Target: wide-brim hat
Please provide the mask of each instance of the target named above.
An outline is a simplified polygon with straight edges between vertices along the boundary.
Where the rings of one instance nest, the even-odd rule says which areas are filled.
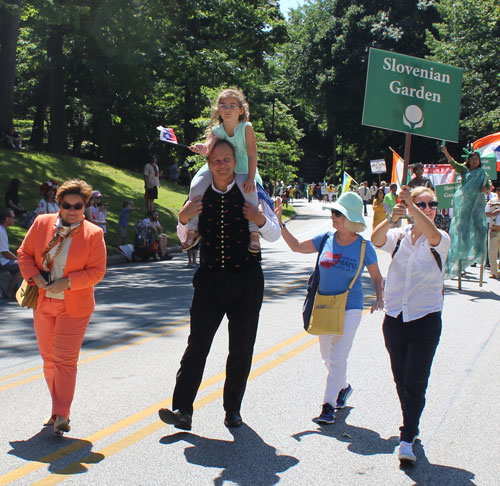
[[[349,221],[362,224],[366,227],[366,223],[363,214],[363,207],[364,207],[362,198],[357,194],[353,192],[346,192],[340,196],[338,200],[327,205],[323,205],[323,209],[332,210],[336,210],[343,214]]]

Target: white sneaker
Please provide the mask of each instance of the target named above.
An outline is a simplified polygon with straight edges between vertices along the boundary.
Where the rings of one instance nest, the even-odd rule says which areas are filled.
[[[400,441],[400,445],[398,453],[398,457],[400,461],[405,461],[413,463],[415,463],[417,458],[413,452],[412,445],[412,443],[409,443],[404,441]]]

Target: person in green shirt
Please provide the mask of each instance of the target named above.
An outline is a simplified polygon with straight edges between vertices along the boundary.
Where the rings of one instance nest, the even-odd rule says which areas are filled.
[[[397,194],[396,196],[397,188],[397,184],[393,182],[390,186],[390,191],[384,197],[384,205],[386,212],[387,216],[388,215],[392,214],[392,211],[397,202]]]

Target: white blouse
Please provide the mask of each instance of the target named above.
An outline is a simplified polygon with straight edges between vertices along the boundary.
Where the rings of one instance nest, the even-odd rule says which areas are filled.
[[[394,256],[389,268],[385,288],[385,312],[392,317],[396,317],[402,312],[404,322],[412,321],[434,312],[441,312],[443,305],[443,274],[446,260],[451,241],[449,235],[445,231],[439,230],[441,237],[439,244],[433,248],[437,251],[441,258],[442,270],[439,269],[437,262],[430,249],[431,248],[425,236],[421,235],[413,246],[411,242],[411,225],[404,228],[395,228],[388,231],[386,237],[386,242],[380,249],[392,254],[401,235],[403,235],[399,248]]]

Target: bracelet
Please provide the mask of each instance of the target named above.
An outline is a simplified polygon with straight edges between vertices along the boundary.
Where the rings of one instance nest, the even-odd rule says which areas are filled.
[[[281,225],[280,223],[280,228],[282,229],[286,227],[286,223],[282,223]]]

